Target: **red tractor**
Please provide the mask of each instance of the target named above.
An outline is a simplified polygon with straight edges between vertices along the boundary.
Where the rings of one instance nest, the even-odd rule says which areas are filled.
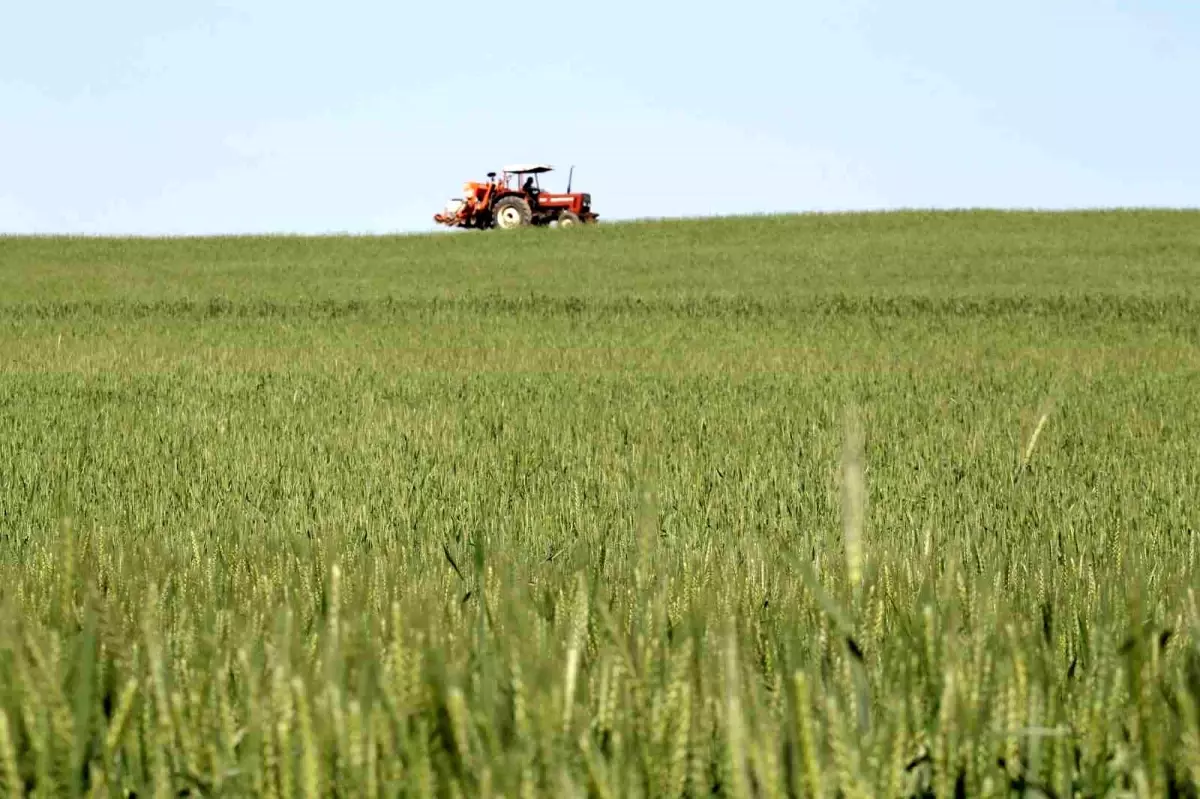
[[[488,172],[488,182],[468,182],[464,184],[464,197],[451,199],[441,213],[435,214],[434,220],[445,226],[478,229],[502,228],[510,229],[528,225],[545,226],[556,224],[561,227],[594,222],[599,218],[591,209],[591,195],[587,193],[572,193],[570,189],[573,166],[565,194],[542,191],[537,176],[553,170],[552,166],[539,164],[523,164],[504,167],[498,178],[495,172]]]

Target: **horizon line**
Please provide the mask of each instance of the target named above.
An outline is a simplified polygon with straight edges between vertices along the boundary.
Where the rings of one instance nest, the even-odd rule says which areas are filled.
[[[1200,206],[1146,205],[1124,206],[1078,206],[1056,207],[1018,206],[899,206],[894,208],[748,212],[724,214],[665,216],[645,216],[609,219],[586,227],[608,227],[663,223],[679,223],[690,224],[762,219],[766,218],[876,216],[928,214],[941,215],[992,214],[1030,214],[1047,216],[1115,213],[1141,214],[1148,213],[1200,213]],[[477,231],[449,228],[434,228],[425,230],[365,231],[355,232],[350,230],[315,232],[268,230],[255,232],[163,233],[110,232],[32,232],[0,231],[0,239],[83,239],[146,240],[288,238],[307,239],[332,238],[412,238],[488,231]]]

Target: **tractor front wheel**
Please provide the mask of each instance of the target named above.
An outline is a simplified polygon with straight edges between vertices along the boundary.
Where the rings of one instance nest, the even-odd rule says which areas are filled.
[[[532,217],[532,213],[528,202],[518,196],[508,196],[500,199],[496,204],[494,210],[494,217],[496,225],[503,229],[511,229],[530,224]]]
[[[572,211],[563,211],[559,216],[557,221],[559,227],[569,227],[581,224],[581,218]]]

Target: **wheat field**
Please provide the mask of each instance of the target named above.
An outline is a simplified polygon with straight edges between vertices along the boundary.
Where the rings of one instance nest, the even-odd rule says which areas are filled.
[[[1200,213],[1116,211],[1060,214],[959,212],[777,217],[612,224],[585,229],[407,237],[264,237],[144,240],[0,237],[0,795],[14,796],[696,797],[1196,796],[1200,786]]]

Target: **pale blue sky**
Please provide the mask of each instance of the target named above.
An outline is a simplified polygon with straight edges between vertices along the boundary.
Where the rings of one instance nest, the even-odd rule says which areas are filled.
[[[7,0],[0,29],[0,232],[180,233],[421,231],[460,185],[508,162],[539,161],[576,166],[575,188],[590,191],[604,219],[759,212],[924,207],[1200,206],[1200,4],[1191,0],[909,0],[673,2],[606,0],[541,4],[500,0],[410,3],[348,0],[338,3],[282,2]],[[548,177],[551,188],[565,184],[566,172]]]

